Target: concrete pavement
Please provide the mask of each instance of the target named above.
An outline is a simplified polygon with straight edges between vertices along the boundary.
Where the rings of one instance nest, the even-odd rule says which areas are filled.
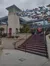
[[[48,59],[44,57],[33,54],[27,53],[17,50],[10,50],[4,49],[6,50],[3,50],[1,55],[0,56],[0,66],[50,66],[50,62],[49,64],[50,60],[49,62]]]
[[[20,37],[15,39],[13,38],[2,38],[2,44],[4,49],[14,49],[14,47],[13,43],[16,42],[16,47],[23,43],[30,35],[31,37],[31,34],[19,34],[18,36]]]
[[[46,39],[47,39],[48,54],[49,54],[49,58],[48,59],[46,57],[42,57],[43,56],[35,55],[35,54],[30,54],[31,53],[23,52],[24,51],[14,50],[14,49],[4,49],[0,52],[0,66],[50,66],[50,39],[48,38],[48,36],[46,36]],[[12,46],[10,45],[11,44],[11,42],[14,42],[14,40],[12,39],[11,40],[9,39],[9,41],[8,41],[8,39],[6,39],[6,43],[9,44],[9,46]],[[10,42],[10,44],[8,42]],[[6,46],[7,48],[8,46]],[[11,47],[8,47],[11,48]],[[5,40],[5,39],[4,39]],[[7,41],[8,41],[8,42]],[[14,47],[13,48],[14,48]]]

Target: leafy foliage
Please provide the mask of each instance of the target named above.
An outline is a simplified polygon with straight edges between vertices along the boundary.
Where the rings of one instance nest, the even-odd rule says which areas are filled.
[[[23,28],[20,28],[20,32],[23,33],[29,33],[30,31],[29,25],[25,24],[24,23]]]
[[[1,27],[0,30],[0,36],[2,36],[2,32],[4,31],[4,28]]]

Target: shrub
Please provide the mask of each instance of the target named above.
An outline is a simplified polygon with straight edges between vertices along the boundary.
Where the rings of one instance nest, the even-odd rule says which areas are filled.
[[[14,38],[14,36],[10,36],[7,38]]]
[[[6,37],[7,35],[5,32],[2,36],[2,37]]]
[[[18,38],[20,36],[15,36],[15,38]]]
[[[29,25],[25,24],[24,23],[23,28],[20,28],[20,32],[23,33],[30,33],[30,29]]]

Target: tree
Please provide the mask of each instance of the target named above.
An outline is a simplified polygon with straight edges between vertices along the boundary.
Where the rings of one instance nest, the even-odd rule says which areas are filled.
[[[4,32],[4,28],[1,27],[0,30],[0,35],[1,37],[3,30]]]
[[[26,23],[23,27],[23,29],[25,33],[29,33],[30,31],[30,29],[28,25]]]
[[[23,33],[29,33],[30,31],[29,25],[25,24],[24,23],[23,28],[20,28],[20,31]]]

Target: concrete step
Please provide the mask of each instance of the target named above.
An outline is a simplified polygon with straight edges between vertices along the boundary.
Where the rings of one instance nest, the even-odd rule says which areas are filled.
[[[44,36],[42,35],[43,36],[38,35],[34,36],[36,35],[32,35],[32,37],[31,37],[21,45],[17,48],[20,50],[25,51],[30,53],[37,54],[44,56],[47,56],[48,52],[47,54],[47,46],[45,44],[44,40]]]

